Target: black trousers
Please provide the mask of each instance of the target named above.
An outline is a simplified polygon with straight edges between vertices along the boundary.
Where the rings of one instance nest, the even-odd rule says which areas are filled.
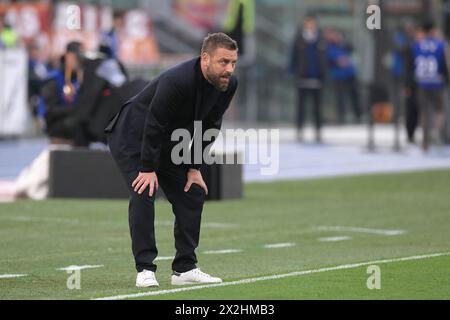
[[[322,126],[322,113],[321,102],[322,90],[320,89],[298,88],[298,98],[297,121],[297,129],[300,130],[302,129],[305,121],[305,117],[306,101],[308,97],[312,99],[312,103],[314,119],[314,124],[317,134],[319,133]]]
[[[357,81],[354,79],[345,80],[337,81],[334,84],[334,88],[336,97],[337,107],[337,118],[339,124],[345,124],[346,109],[346,105],[345,100],[346,96],[349,96],[355,120],[358,124],[361,121],[362,113],[359,100],[359,96],[357,86]]]
[[[422,148],[425,150],[427,150],[432,141],[432,133],[433,129],[437,126],[435,122],[436,120],[436,112],[442,113],[444,109],[444,89],[430,89],[418,88],[417,93],[419,109],[419,118],[423,133]],[[443,134],[440,131],[443,128],[437,128],[439,131],[439,135]]]
[[[157,174],[159,185],[163,190],[165,195],[172,206],[172,210],[175,216],[174,231],[176,254],[172,264],[172,270],[179,272],[185,272],[196,268],[197,260],[195,250],[198,246],[200,233],[201,216],[206,194],[198,184],[193,184],[188,192],[184,192],[184,187],[187,181],[187,167],[180,165],[174,165],[167,154],[163,153]],[[156,243],[154,226],[155,212],[154,204],[156,195],[150,197],[148,188],[140,195],[130,186],[139,173],[140,156],[138,152],[134,154],[122,152],[123,148],[123,134],[114,132],[107,135],[110,150],[124,177],[130,191],[129,214],[129,226],[132,243],[132,250],[135,261],[136,269],[139,273],[144,269],[156,271],[157,267],[153,262],[158,253]]]
[[[411,88],[411,94],[405,98],[405,124],[408,140],[412,144],[415,140],[415,133],[419,123],[419,113],[417,99],[418,99],[417,94],[417,88],[413,87],[415,88]]]

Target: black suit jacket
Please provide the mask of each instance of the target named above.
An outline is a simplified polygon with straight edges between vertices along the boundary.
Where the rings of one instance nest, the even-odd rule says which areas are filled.
[[[170,152],[172,148],[177,142],[171,141],[171,135],[174,130],[181,128],[188,129],[192,138],[194,131],[194,121],[202,121],[203,132],[211,128],[220,129],[223,115],[230,103],[237,88],[237,79],[233,76],[226,92],[222,92],[214,88],[203,76],[200,66],[200,58],[198,57],[180,64],[164,72],[151,81],[143,90],[124,104],[119,112],[105,129],[106,133],[118,134],[121,141],[123,156],[135,156],[139,154],[141,163],[140,172],[152,172],[158,169],[162,152]],[[189,167],[200,168],[201,164],[190,164]],[[126,119],[119,120],[123,113],[127,113]],[[206,145],[202,145],[202,151]]]

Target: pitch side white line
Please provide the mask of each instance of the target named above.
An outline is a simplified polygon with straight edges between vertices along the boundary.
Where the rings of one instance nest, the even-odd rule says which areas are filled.
[[[274,244],[266,244],[262,246],[265,248],[270,248],[268,249],[275,248],[284,248],[291,247],[295,246],[295,243],[276,243]]]
[[[60,268],[59,268],[55,270],[70,271],[87,269],[96,268],[100,268],[104,266],[105,265],[85,265],[79,266],[75,265],[71,265],[71,266]]]
[[[202,252],[205,254],[220,254],[237,253],[242,252],[242,250],[240,249],[225,249],[221,250],[210,250]]]
[[[133,294],[126,294],[94,299],[95,300],[118,300],[130,298],[136,298],[148,296],[154,296],[175,293],[209,288],[229,286],[252,283],[262,281],[273,280],[290,277],[338,270],[352,269],[367,265],[378,264],[416,260],[431,258],[450,255],[450,252],[442,252],[440,253],[428,254],[397,258],[371,261],[358,263],[341,265],[316,269],[307,270],[275,275],[258,277],[239,280],[214,284],[203,285],[173,289],[144,292]]]
[[[21,216],[16,216],[11,218],[11,220],[21,222],[47,222],[58,223],[79,224],[81,220],[76,219],[64,218],[42,217]]]
[[[348,236],[336,236],[334,237],[329,237],[319,238],[318,240],[322,242],[333,242],[349,240],[352,238]]]
[[[204,222],[206,223],[202,223],[202,228],[221,228],[219,229],[226,228],[236,228],[237,226],[238,225],[229,223],[209,222]],[[173,221],[163,220],[158,220],[154,222],[156,226],[168,226],[172,227],[174,223]]]
[[[0,279],[4,279],[15,278],[29,276],[26,274],[2,274],[4,275],[0,275]]]
[[[174,258],[174,256],[160,256],[162,257],[157,257],[154,261],[170,260],[173,260]]]
[[[236,228],[237,226],[237,225],[229,223],[225,223],[211,222],[204,222],[206,223],[202,223],[202,228]]]
[[[388,236],[392,236],[404,234],[407,231],[403,230],[393,230],[379,229],[375,229],[359,227],[355,227],[335,226],[320,226],[317,230],[324,231],[334,231],[353,232],[366,233],[382,235]]]

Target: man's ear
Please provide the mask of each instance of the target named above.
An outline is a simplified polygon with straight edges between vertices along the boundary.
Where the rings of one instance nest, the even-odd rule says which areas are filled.
[[[201,54],[201,58],[204,63],[209,64],[210,60],[210,55],[206,52],[202,52]]]

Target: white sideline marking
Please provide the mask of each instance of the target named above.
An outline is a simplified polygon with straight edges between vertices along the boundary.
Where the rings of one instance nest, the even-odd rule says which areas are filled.
[[[236,226],[235,224],[227,223],[209,222],[204,222],[206,223],[202,223],[202,227],[211,228],[235,228]]]
[[[278,243],[274,244],[266,244],[262,246],[265,248],[282,248],[291,247],[295,246],[295,243]]]
[[[324,231],[346,231],[353,232],[368,233],[382,235],[391,236],[404,234],[407,231],[403,230],[392,230],[380,229],[376,229],[357,227],[332,226],[320,226],[317,230]]]
[[[324,242],[335,242],[340,241],[349,240],[352,238],[348,236],[336,236],[334,237],[328,237],[320,238],[317,240]]]
[[[40,217],[24,216],[17,216],[6,218],[9,220],[20,222],[38,222],[40,221],[45,222],[58,223],[79,224],[83,222],[78,219],[63,218],[51,217]],[[236,228],[237,226],[236,224],[228,223],[210,222],[201,223],[203,228],[215,228],[219,229]],[[171,227],[175,224],[173,221],[165,220],[156,220],[154,224],[157,226],[166,226]],[[105,223],[105,221],[102,221],[98,223]],[[1,203],[1,197],[0,200]]]
[[[32,217],[26,216],[17,216],[13,218],[12,219],[12,220],[19,221],[32,221],[33,219]]]
[[[220,254],[235,253],[242,252],[242,250],[240,249],[225,249],[221,250],[210,250],[202,252],[205,254]]]
[[[252,283],[261,281],[272,280],[296,276],[339,270],[352,269],[367,265],[378,264],[416,260],[417,260],[450,255],[450,252],[443,252],[434,254],[418,255],[406,257],[379,260],[349,264],[335,266],[316,269],[307,270],[275,275],[258,277],[245,279],[234,281],[212,284],[195,286],[175,289],[163,290],[144,292],[133,294],[127,294],[93,299],[96,300],[117,300],[131,298],[136,298],[148,296],[154,296],[175,293],[195,290],[218,287],[229,286]]]
[[[206,223],[202,223],[202,228],[234,228],[237,226],[234,224],[229,223],[209,222],[204,222]],[[165,220],[159,220],[155,221],[155,223],[156,226],[173,226],[174,222],[173,221]]]
[[[27,274],[2,274],[4,275],[0,275],[0,279],[4,279],[15,278],[21,277],[28,276]]]
[[[169,260],[173,260],[174,258],[174,256],[160,256],[162,257],[157,257],[154,261]]]
[[[11,218],[11,220],[21,222],[51,222],[60,223],[79,224],[81,220],[76,219],[64,218],[44,217],[40,217],[22,216],[16,216]]]
[[[103,265],[85,265],[79,266],[75,265],[71,265],[71,266],[60,268],[59,268],[55,270],[70,271],[88,269],[95,268],[99,268],[105,266]]]

